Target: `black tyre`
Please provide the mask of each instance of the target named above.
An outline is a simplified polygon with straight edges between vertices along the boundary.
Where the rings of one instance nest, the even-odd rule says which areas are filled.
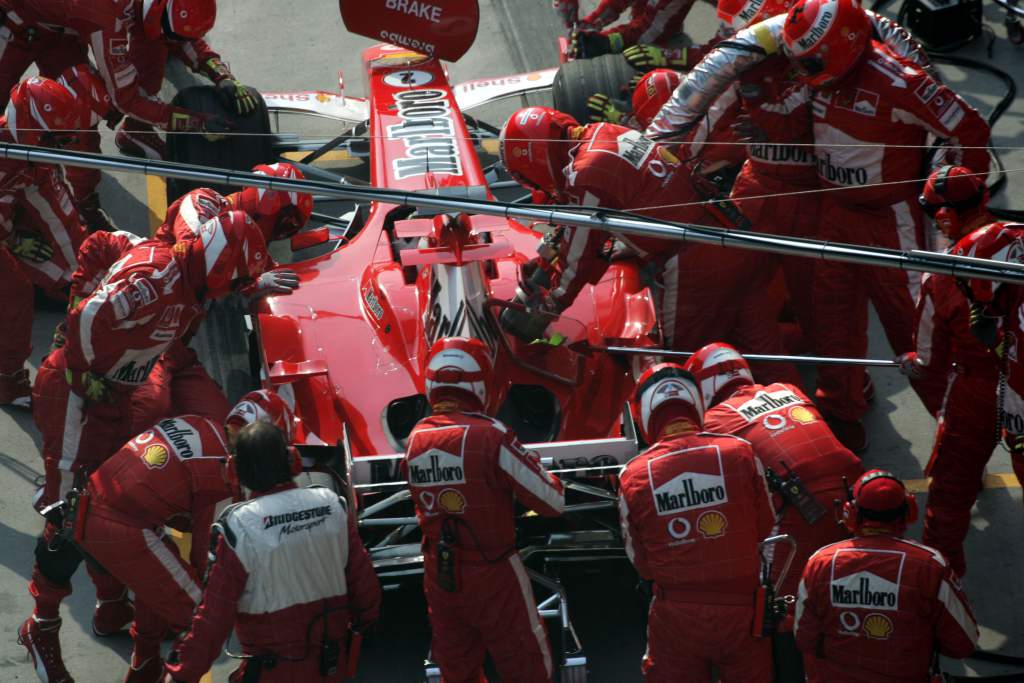
[[[238,170],[250,170],[255,164],[274,162],[268,112],[262,97],[257,98],[259,108],[250,115],[243,117],[224,107],[213,86],[193,86],[180,91],[173,100],[173,104],[194,111],[219,115],[234,123],[235,129],[231,132],[258,135],[232,135],[221,141],[210,142],[201,135],[191,134],[167,134],[168,157],[171,161]],[[181,180],[169,179],[167,185],[168,203],[172,202],[183,194],[204,184]],[[225,186],[213,186],[218,192],[229,193],[238,189]]]
[[[627,87],[632,79],[639,72],[630,65],[621,54],[609,54],[590,59],[575,60],[563,64],[556,75],[552,89],[554,108],[569,114],[583,124],[589,122],[589,113],[587,107],[587,99],[595,93],[603,93],[614,99],[627,103],[632,99]]]

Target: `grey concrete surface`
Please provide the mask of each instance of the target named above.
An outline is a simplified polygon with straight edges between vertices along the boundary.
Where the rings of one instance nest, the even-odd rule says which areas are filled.
[[[347,93],[356,96],[366,93],[360,67],[360,51],[372,42],[345,33],[334,0],[288,3],[271,0],[222,0],[212,38],[240,79],[265,90],[335,89],[339,71],[344,72]],[[15,633],[32,606],[26,587],[39,520],[28,504],[42,473],[36,429],[27,413],[0,409],[0,616],[0,681],[36,681]],[[1024,534],[1020,488],[985,489],[975,510],[968,546],[970,570],[965,583],[983,627],[983,648],[1024,656],[1024,589],[1020,580],[1023,558],[1019,540]],[[576,626],[591,659],[591,681],[617,682],[639,680],[639,659],[643,649],[643,607],[634,593],[629,571],[575,574],[568,585]],[[481,0],[482,22],[477,42],[465,58],[451,67],[452,80],[500,75],[554,65],[558,23],[545,0]],[[888,467],[907,479],[920,479],[930,451],[934,425],[900,375],[891,371],[873,370],[879,395],[867,421],[872,445],[864,460],[868,465]],[[386,595],[384,618],[366,642],[359,680],[386,683],[419,680],[420,664],[428,646],[429,633],[421,594],[413,587]],[[67,602],[62,633],[66,663],[80,683],[116,681],[123,677],[130,645],[126,635],[104,640],[91,636],[92,589],[83,571],[75,579],[75,592]],[[143,234],[148,226],[146,183],[139,176],[106,177],[102,189],[104,202],[121,226]],[[1003,155],[1007,169],[1024,169],[1024,109],[1015,103],[995,128],[994,144],[1013,147]],[[943,67],[946,78],[986,113],[1001,95],[999,82],[987,76]],[[1024,51],[1006,43],[999,12],[989,5],[986,16],[998,36],[991,61],[1013,72],[1024,86]],[[712,8],[700,3],[687,21],[686,32],[696,43],[710,37],[716,25]],[[51,311],[39,311],[34,329],[33,366],[39,363],[59,314]],[[1024,179],[1016,172],[996,205],[1024,208]],[[882,358],[891,355],[877,322],[873,320],[871,353]],[[1010,472],[1005,452],[997,451],[988,473]],[[214,668],[213,681],[225,681],[232,666],[223,658]],[[1003,670],[998,667],[980,665],[969,669],[992,674]],[[963,53],[989,59],[977,44]],[[104,136],[104,151],[115,152],[111,133]],[[187,80],[175,69],[171,78],[179,87]]]

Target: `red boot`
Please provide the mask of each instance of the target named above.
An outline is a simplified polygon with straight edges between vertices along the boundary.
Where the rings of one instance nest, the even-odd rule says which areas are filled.
[[[92,622],[92,629],[95,636],[106,637],[114,635],[123,631],[131,624],[134,618],[134,606],[132,601],[128,596],[128,592],[125,588],[122,595],[117,598],[109,600],[97,599]]]
[[[152,653],[147,657],[143,657],[136,652],[138,651],[133,651],[128,672],[123,683],[159,683],[164,680],[164,661],[158,652]]]
[[[59,631],[61,624],[61,619],[42,619],[33,615],[28,618],[19,629],[18,636],[18,642],[26,648],[33,661],[37,675],[43,683],[75,683],[73,679],[66,669],[62,659],[59,637]]]

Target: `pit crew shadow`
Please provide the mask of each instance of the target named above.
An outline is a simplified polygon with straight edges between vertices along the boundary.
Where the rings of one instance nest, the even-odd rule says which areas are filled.
[[[0,564],[24,579],[26,583],[30,580],[33,566],[32,558],[36,542],[36,536],[19,530],[0,522],[0,544],[6,551],[0,555]],[[0,615],[6,614],[7,610],[2,598],[0,598]]]
[[[150,209],[145,202],[139,200],[131,190],[109,176],[105,176],[100,184],[101,203],[118,229],[130,232],[145,237],[149,237],[151,233],[150,226]],[[162,223],[164,216],[157,216]]]

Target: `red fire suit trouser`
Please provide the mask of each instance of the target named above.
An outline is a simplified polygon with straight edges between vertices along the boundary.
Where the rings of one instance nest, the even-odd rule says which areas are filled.
[[[83,550],[106,570],[133,591],[135,598],[135,620],[131,629],[137,657],[145,657],[159,652],[160,644],[169,626],[176,631],[185,630],[191,622],[192,614],[203,596],[195,569],[181,557],[173,543],[159,532],[125,523],[123,514],[94,501],[87,512],[81,545]]]
[[[431,651],[433,659],[440,666],[444,683],[477,683],[482,680],[485,656],[489,653],[502,683],[548,683],[552,676],[552,658],[544,625],[538,613],[529,577],[518,553],[494,563],[460,561],[459,591],[452,593],[444,590],[436,584],[436,566],[429,554],[426,559],[424,585],[432,631]]]
[[[709,343],[726,341],[745,353],[778,354],[782,352],[778,323],[773,309],[762,297],[773,276],[762,265],[763,255],[750,251],[703,245],[689,245],[666,261],[662,274],[663,287],[660,298],[661,320],[668,347],[676,350],[694,351]],[[780,363],[752,364],[755,377],[762,383],[782,382],[800,384],[800,378],[794,366]]]
[[[132,433],[141,433],[161,419],[188,414],[205,417],[219,424],[225,421],[231,406],[220,387],[197,361],[183,366],[175,360],[162,357],[156,364],[144,384],[135,389],[132,398]]]
[[[712,605],[668,600],[658,596],[658,588],[651,603],[648,617],[647,648],[641,665],[646,683],[712,683],[712,665],[716,668],[720,683],[771,683],[773,679],[771,638],[753,638],[751,631],[754,617],[753,594],[750,605]]]
[[[114,388],[108,401],[89,402],[71,390],[67,380],[62,350],[58,349],[48,356],[39,369],[32,391],[33,418],[41,435],[45,477],[45,482],[41,496],[36,505],[42,507],[63,498],[72,485],[74,472],[81,470],[91,473],[133,436],[129,417],[131,392]]]
[[[948,387],[940,414],[932,455],[925,473],[931,477],[925,515],[923,542],[941,551],[957,574],[962,577],[967,569],[963,546],[970,524],[971,510],[981,488],[984,469],[996,446],[998,368],[973,368],[955,369],[949,374]]]
[[[41,618],[59,618],[59,608],[63,599],[72,592],[71,578],[84,558],[75,544],[69,542],[62,544],[54,543],[58,530],[54,525],[48,522],[38,540],[35,554],[36,560],[28,590],[36,602],[35,614]],[[117,600],[123,596],[126,587],[114,577],[90,560],[86,564],[89,575],[96,589],[97,599],[103,601]]]
[[[813,187],[789,183],[760,175],[752,171],[749,164],[745,164],[733,186],[731,197],[756,231],[776,235],[811,238],[817,237],[818,228],[819,198],[814,194],[767,196],[804,189],[817,189],[816,183]],[[770,270],[781,268],[794,315],[804,337],[808,340],[812,338],[814,330],[812,304],[813,279],[815,260],[811,258],[760,254],[760,258]]]
[[[19,260],[4,246],[0,246],[0,289],[3,293],[6,312],[6,323],[4,333],[0,335],[0,374],[11,374],[21,369],[31,353],[31,339],[34,314],[34,295],[31,281],[22,268]]]
[[[880,319],[893,353],[898,355],[913,350],[913,325],[916,303],[920,288],[920,275],[910,271],[821,260],[815,265],[812,301],[815,330],[815,348],[818,353],[831,356],[863,358],[867,353],[868,301],[872,303]],[[901,250],[922,249],[922,224],[920,208],[915,197],[889,205],[843,205],[827,193],[822,199],[820,217],[820,239]],[[869,408],[863,392],[865,373],[863,366],[833,365],[818,367],[816,402],[822,411],[845,421],[859,421]],[[945,382],[933,378],[911,383],[929,410],[936,406]]]

